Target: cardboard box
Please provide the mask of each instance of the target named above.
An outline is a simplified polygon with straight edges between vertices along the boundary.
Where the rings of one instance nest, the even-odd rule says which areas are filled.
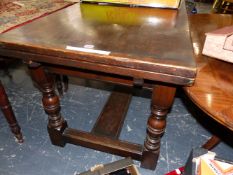
[[[206,37],[203,49],[202,54],[212,57],[229,62],[233,63],[233,26],[228,26],[223,28],[207,33],[206,32]]]
[[[132,159],[131,158],[128,158],[121,160],[111,163],[104,165],[97,165],[91,168],[89,171],[78,174],[81,175],[140,175],[136,167],[133,163]]]
[[[233,162],[231,161],[225,160],[217,156],[216,153],[208,151],[208,150],[201,148],[196,148],[198,149],[193,149],[189,157],[184,169],[183,175],[232,175],[233,173]]]

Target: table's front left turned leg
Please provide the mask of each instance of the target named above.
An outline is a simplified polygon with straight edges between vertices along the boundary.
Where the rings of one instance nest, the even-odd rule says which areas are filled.
[[[18,142],[21,143],[23,142],[23,137],[21,131],[20,126],[19,126],[13,111],[4,88],[0,80],[0,106],[3,113],[10,127],[12,132],[15,136]]]
[[[52,144],[59,146],[64,146],[65,142],[62,136],[62,135],[64,131],[67,127],[67,123],[63,118],[60,113],[60,109],[61,110],[59,97],[56,95],[54,85],[54,81],[52,77],[46,74],[43,68],[40,64],[35,63],[31,62],[33,63],[29,63],[29,69],[31,73],[32,78],[37,85],[37,86],[41,91],[43,96],[42,101],[45,112],[48,114],[49,121],[48,119],[48,131]]]
[[[142,158],[141,167],[154,170],[156,167],[160,151],[160,142],[161,138],[165,131],[166,125],[166,116],[169,111],[169,110],[173,103],[176,90],[176,88],[162,85],[158,85],[153,88],[152,96],[151,109],[151,114],[148,120],[147,127],[147,134],[146,139],[144,145],[143,157]]]

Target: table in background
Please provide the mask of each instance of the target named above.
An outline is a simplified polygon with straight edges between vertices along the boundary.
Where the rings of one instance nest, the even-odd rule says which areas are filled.
[[[202,55],[202,52],[205,39],[205,33],[210,32],[215,30],[226,26],[233,25],[233,15],[208,14],[199,14],[195,15],[191,15],[189,18],[190,24],[190,29],[194,50],[196,60],[197,64],[197,74],[195,82],[193,86],[183,88],[188,96],[198,107],[215,120],[227,128],[233,131],[233,64],[213,58],[206,56]],[[216,140],[212,140],[213,143],[209,142],[209,148],[215,146]]]
[[[112,153],[122,156],[129,156],[142,162],[142,167],[155,169],[160,151],[160,139],[165,130],[166,124],[166,116],[173,102],[176,88],[180,86],[189,86],[194,82],[196,71],[196,66],[193,57],[193,52],[189,34],[188,19],[183,1],[179,11],[166,9],[144,8],[134,8],[114,6],[101,6],[93,4],[77,4],[9,32],[0,36],[0,52],[1,56],[14,57],[24,60],[29,66],[33,80],[36,82],[43,94],[42,102],[45,110],[49,117],[48,130],[52,143],[56,145],[63,146],[67,143],[71,143]],[[148,120],[147,133],[144,145],[141,145],[124,141],[118,139],[128,106],[132,95],[128,89],[124,91],[114,91],[110,97],[92,130],[91,133],[69,128],[60,111],[59,99],[54,90],[53,82],[46,71],[86,78],[95,79],[131,87],[135,86],[152,90],[152,96],[151,115]]]

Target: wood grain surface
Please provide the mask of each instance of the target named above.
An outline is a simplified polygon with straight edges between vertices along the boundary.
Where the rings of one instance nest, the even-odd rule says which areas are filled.
[[[16,29],[6,33],[0,36],[0,50],[2,55],[27,59],[39,62],[44,62],[82,68],[112,73],[148,79],[167,82],[185,85],[192,84],[194,80],[196,71],[196,66],[193,57],[193,52],[190,40],[188,22],[184,3],[182,3],[179,11],[166,9],[118,7],[112,6],[106,9],[106,6],[101,6],[94,4],[77,4]],[[92,50],[105,51],[110,52],[110,55],[97,54],[88,52],[69,50],[67,46],[79,48],[93,47]],[[103,8],[104,14],[98,18],[95,17],[97,12]],[[168,78],[161,78],[160,74],[164,75]]]
[[[215,59],[210,57],[205,56],[201,54],[205,38],[205,33],[233,24],[233,15],[205,14],[200,14],[198,15],[192,15],[189,17],[190,23],[190,27],[194,50],[198,68],[197,76],[195,81],[194,86],[184,88],[187,94],[197,106],[198,106],[205,112],[214,119],[226,127],[233,131],[233,64]]]

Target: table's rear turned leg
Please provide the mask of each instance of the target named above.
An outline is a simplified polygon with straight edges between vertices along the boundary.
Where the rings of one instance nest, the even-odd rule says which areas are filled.
[[[151,115],[148,120],[147,127],[147,134],[144,146],[143,156],[141,164],[142,167],[145,168],[154,170],[156,167],[160,151],[160,142],[161,138],[164,133],[166,125],[166,116],[171,106],[172,106],[176,90],[176,88],[174,87],[160,85],[153,87],[152,98],[151,111]]]
[[[63,88],[61,80],[61,75],[57,74],[55,74],[56,87],[60,96],[63,96]]]
[[[10,127],[12,132],[15,136],[18,142],[21,143],[23,142],[23,137],[21,131],[20,126],[19,126],[13,111],[9,101],[7,95],[3,86],[0,80],[0,106],[3,113]]]
[[[63,96],[63,93],[67,92],[68,88],[68,80],[69,82],[68,76],[65,75],[55,74],[56,87],[60,96]]]
[[[56,94],[54,88],[54,81],[53,77],[46,74],[43,68],[40,64],[35,63],[31,62],[33,63],[29,63],[29,67],[31,74],[32,78],[37,84],[41,91],[43,96],[42,101],[45,112],[47,113],[49,118],[48,123],[48,131],[52,144],[59,146],[64,146],[65,142],[62,136],[63,132],[67,127],[67,123],[63,118],[60,113],[60,102],[59,98]]]
[[[67,75],[63,75],[63,80],[64,88],[64,92],[67,92],[68,91],[68,87],[69,79]]]

